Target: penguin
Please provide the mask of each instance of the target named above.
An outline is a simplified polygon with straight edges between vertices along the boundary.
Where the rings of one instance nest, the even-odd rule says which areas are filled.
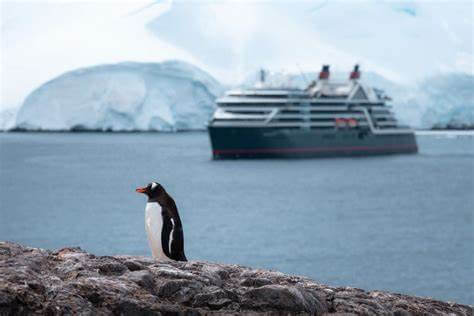
[[[156,182],[152,182],[145,187],[136,188],[136,192],[145,194],[148,198],[145,210],[145,227],[147,234],[149,244],[153,257],[158,260],[164,260],[187,261],[184,251],[184,239],[182,225],[175,202],[171,196],[166,192],[162,185]]]

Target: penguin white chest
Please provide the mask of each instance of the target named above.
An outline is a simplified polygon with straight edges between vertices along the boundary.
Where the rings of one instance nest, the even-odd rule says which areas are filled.
[[[152,255],[155,259],[162,260],[170,260],[164,253],[162,247],[162,240],[161,240],[163,225],[162,211],[161,207],[158,203],[154,202],[152,203],[147,203],[145,211],[145,227],[147,234],[148,240]]]

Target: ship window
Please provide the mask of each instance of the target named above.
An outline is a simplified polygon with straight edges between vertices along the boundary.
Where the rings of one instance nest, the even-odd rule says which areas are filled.
[[[267,111],[243,111],[245,110],[239,111],[235,111],[227,110],[226,112],[234,114],[241,114],[258,115],[264,115],[270,113]]]
[[[343,99],[347,98],[347,95],[333,95],[321,94],[320,97],[322,99]]]
[[[275,121],[286,122],[299,122],[303,121],[303,118],[277,118],[279,119],[275,119]]]

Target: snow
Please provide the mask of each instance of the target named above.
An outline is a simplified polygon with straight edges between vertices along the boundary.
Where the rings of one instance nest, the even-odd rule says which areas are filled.
[[[197,129],[203,129],[215,108],[214,99],[222,93],[222,87],[210,75],[187,63],[174,61],[159,63],[123,63],[90,67],[66,73],[46,83],[31,93],[26,99],[16,118],[16,126],[23,129],[42,130],[100,130],[123,131],[146,130],[169,131]]]

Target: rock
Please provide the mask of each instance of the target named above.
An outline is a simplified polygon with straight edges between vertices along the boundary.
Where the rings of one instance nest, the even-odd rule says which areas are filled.
[[[250,287],[260,287],[265,285],[269,285],[273,282],[269,279],[256,277],[252,278],[247,278],[243,279],[240,283],[240,285]]]
[[[265,311],[271,309],[289,311],[294,313],[303,312],[319,315],[327,312],[326,304],[319,303],[320,299],[309,294],[303,295],[304,289],[299,289],[293,286],[286,286],[273,284],[271,285],[267,285],[249,290],[245,295],[244,305],[251,309],[255,309]]]
[[[31,248],[8,242],[0,242],[0,315],[41,315],[45,314],[54,315],[70,314],[165,315],[253,314],[260,313],[268,315],[308,314],[317,315],[390,315],[394,316],[423,315],[472,315],[473,310],[471,306],[379,291],[370,292],[348,287],[333,287],[317,283],[309,279],[266,270],[248,268],[236,265],[227,265],[195,261],[189,262],[159,262],[147,257],[133,256],[96,256],[87,253],[78,248],[66,248],[56,251]]]
[[[134,271],[128,272],[125,276],[124,274],[124,279],[128,279],[136,283],[143,288],[150,290],[154,290],[154,282],[153,275],[150,271],[146,270],[140,270],[138,271]]]

